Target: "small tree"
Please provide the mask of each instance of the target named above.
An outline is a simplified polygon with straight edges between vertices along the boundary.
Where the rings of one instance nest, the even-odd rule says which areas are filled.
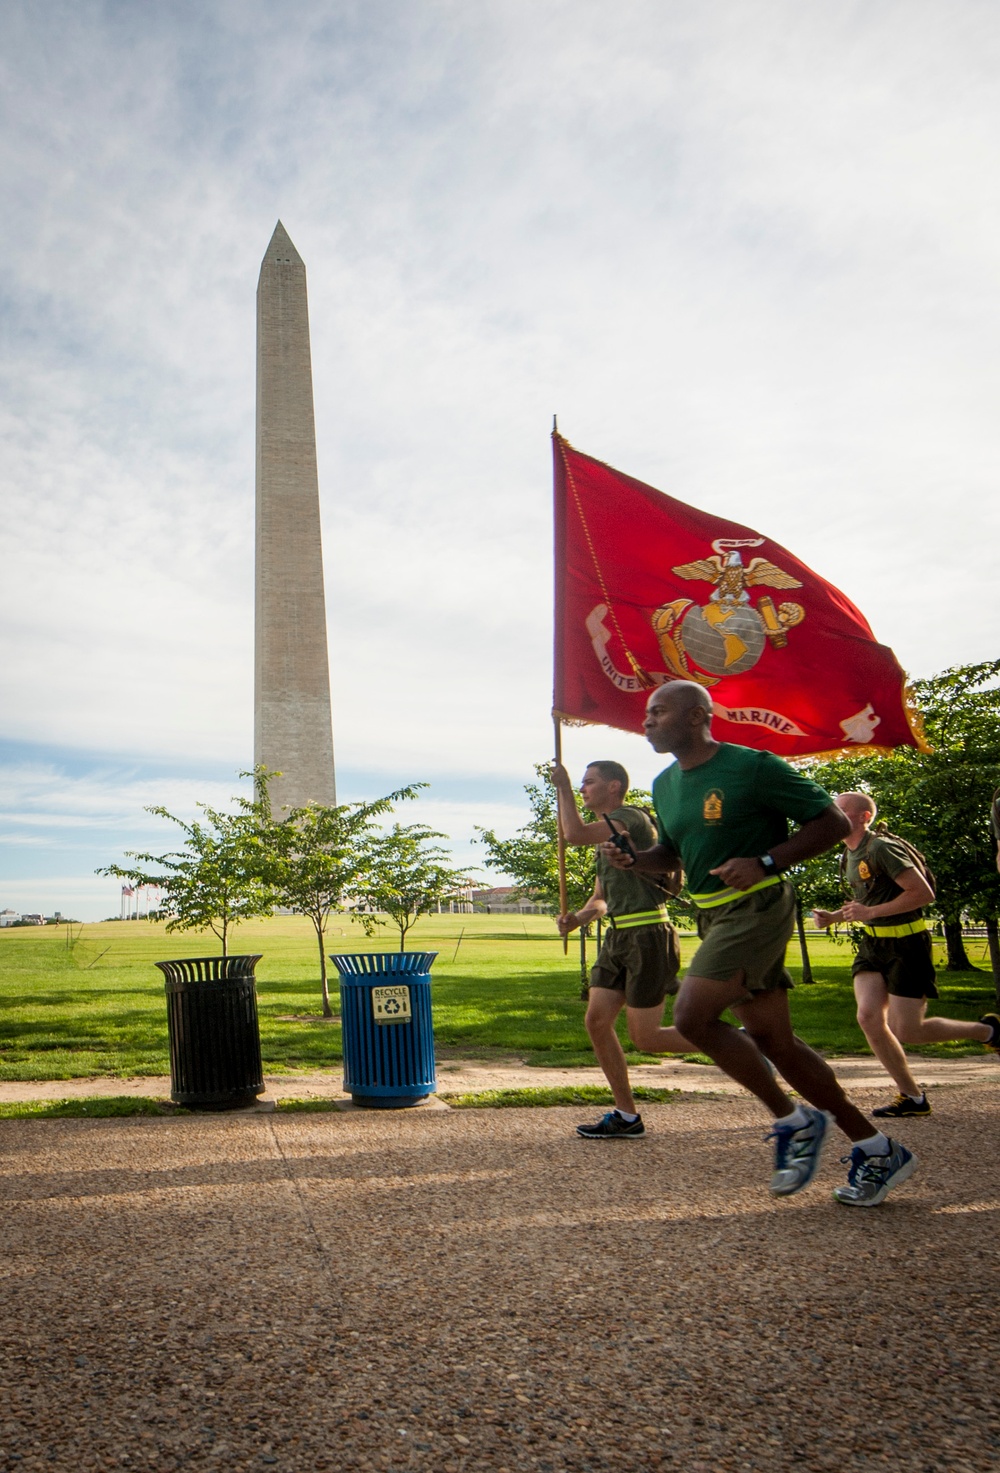
[[[493,829],[476,828],[487,851],[486,865],[510,876],[515,882],[518,895],[544,905],[555,915],[560,911],[559,895],[556,791],[549,776],[548,764],[534,764],[540,782],[524,786],[532,815],[512,839],[499,839]],[[594,853],[592,847],[566,847],[567,896],[570,910],[581,908],[592,892],[595,878]],[[584,811],[578,798],[578,806],[588,819],[593,817]]]
[[[371,836],[367,843],[368,875],[361,899],[376,910],[386,913],[399,931],[401,952],[405,950],[406,935],[417,920],[470,884],[468,876],[448,865],[446,852],[429,841],[446,837],[423,825],[402,826],[397,823],[387,832]]]
[[[110,865],[95,872],[122,879],[136,885],[158,886],[165,892],[160,909],[168,915],[167,932],[209,929],[221,942],[223,956],[227,956],[229,931],[238,922],[269,913],[276,901],[263,873],[261,840],[256,803],[238,797],[236,812],[224,813],[199,803],[204,818],[188,823],[156,804],[145,811],[177,824],[186,836],[182,849],[159,855],[128,850],[126,857],[136,862],[132,866]]]
[[[376,819],[390,811],[396,802],[413,798],[424,784],[411,785],[371,802],[332,806],[313,804],[291,810],[282,821],[273,817],[267,788],[272,775],[260,768],[255,773],[258,796],[256,808],[263,876],[277,903],[311,919],[319,952],[323,1016],[332,1017],[324,936],[330,914],[338,906],[363,894],[368,885],[371,862],[370,842]],[[356,912],[351,917],[358,920],[371,935],[372,919]]]

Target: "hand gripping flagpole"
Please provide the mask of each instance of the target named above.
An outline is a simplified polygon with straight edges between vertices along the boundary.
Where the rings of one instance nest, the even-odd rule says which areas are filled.
[[[553,718],[555,763],[562,764],[561,719],[559,714],[560,674],[563,597],[563,584],[565,564],[564,495],[560,495],[560,472],[563,468],[560,450],[557,418],[554,414],[552,433],[554,460],[553,490],[554,494],[554,555],[555,561],[554,594],[555,605],[554,614]],[[557,855],[560,913],[564,915],[568,912],[566,868],[566,845],[557,796],[556,809],[557,833]],[[563,936],[564,955],[568,955],[568,934]]]

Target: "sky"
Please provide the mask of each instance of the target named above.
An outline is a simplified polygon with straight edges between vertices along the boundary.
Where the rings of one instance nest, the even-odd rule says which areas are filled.
[[[260,262],[278,217],[307,263],[339,798],[373,797],[411,780],[432,785],[401,817],[445,830],[461,863],[482,863],[475,824],[512,832],[524,818],[523,785],[551,751],[551,419],[577,448],[694,505],[758,528],[843,589],[914,676],[997,655],[996,548],[1000,310],[1000,19],[991,1],[636,0],[614,7],[591,0],[328,0],[160,2],[9,0],[0,10],[0,168],[5,264],[0,284],[0,624],[0,906],[96,918],[119,911],[118,885],[92,872],[132,848],[170,848],[174,831],[143,811],[152,802],[189,816],[197,801],[226,802],[252,760],[255,289]],[[566,733],[568,765],[616,756],[646,785],[662,763],[637,735],[590,728]]]

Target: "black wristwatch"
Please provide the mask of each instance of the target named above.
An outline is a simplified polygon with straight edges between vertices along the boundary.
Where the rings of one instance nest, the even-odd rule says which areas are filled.
[[[767,876],[779,877],[783,872],[781,867],[780,867],[769,852],[759,856],[759,861],[764,869]]]

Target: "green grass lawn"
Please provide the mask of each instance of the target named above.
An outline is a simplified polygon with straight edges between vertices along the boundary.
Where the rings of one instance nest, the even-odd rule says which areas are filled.
[[[86,925],[71,950],[62,927],[0,930],[0,1080],[54,1080],[100,1075],[124,1077],[169,1072],[163,981],[154,960],[216,953],[213,937],[165,934],[163,926],[143,921]],[[409,948],[438,952],[432,975],[436,1040],[440,1055],[484,1057],[510,1052],[535,1065],[592,1064],[579,995],[579,948],[575,939],[566,958],[550,920],[540,916],[444,916],[425,917],[410,934]],[[268,1072],[337,1067],[341,1056],[340,1024],[321,1021],[317,958],[311,926],[299,917],[277,917],[244,925],[230,949],[264,954],[257,972],[263,1055]],[[848,949],[816,936],[809,941],[817,983],[792,993],[793,1016],[799,1034],[828,1054],[862,1051],[865,1043],[854,1021]],[[969,1020],[993,1005],[992,978],[987,971],[939,975],[940,1000],[931,1010]],[[333,918],[328,935],[327,951],[393,950],[390,930],[370,942],[346,918]],[[942,1044],[922,1052],[952,1056],[979,1052],[979,1045]],[[986,944],[973,942],[972,960],[989,968],[980,954]],[[788,949],[792,974],[798,976],[798,947]],[[694,937],[682,938],[685,959],[692,954]]]

